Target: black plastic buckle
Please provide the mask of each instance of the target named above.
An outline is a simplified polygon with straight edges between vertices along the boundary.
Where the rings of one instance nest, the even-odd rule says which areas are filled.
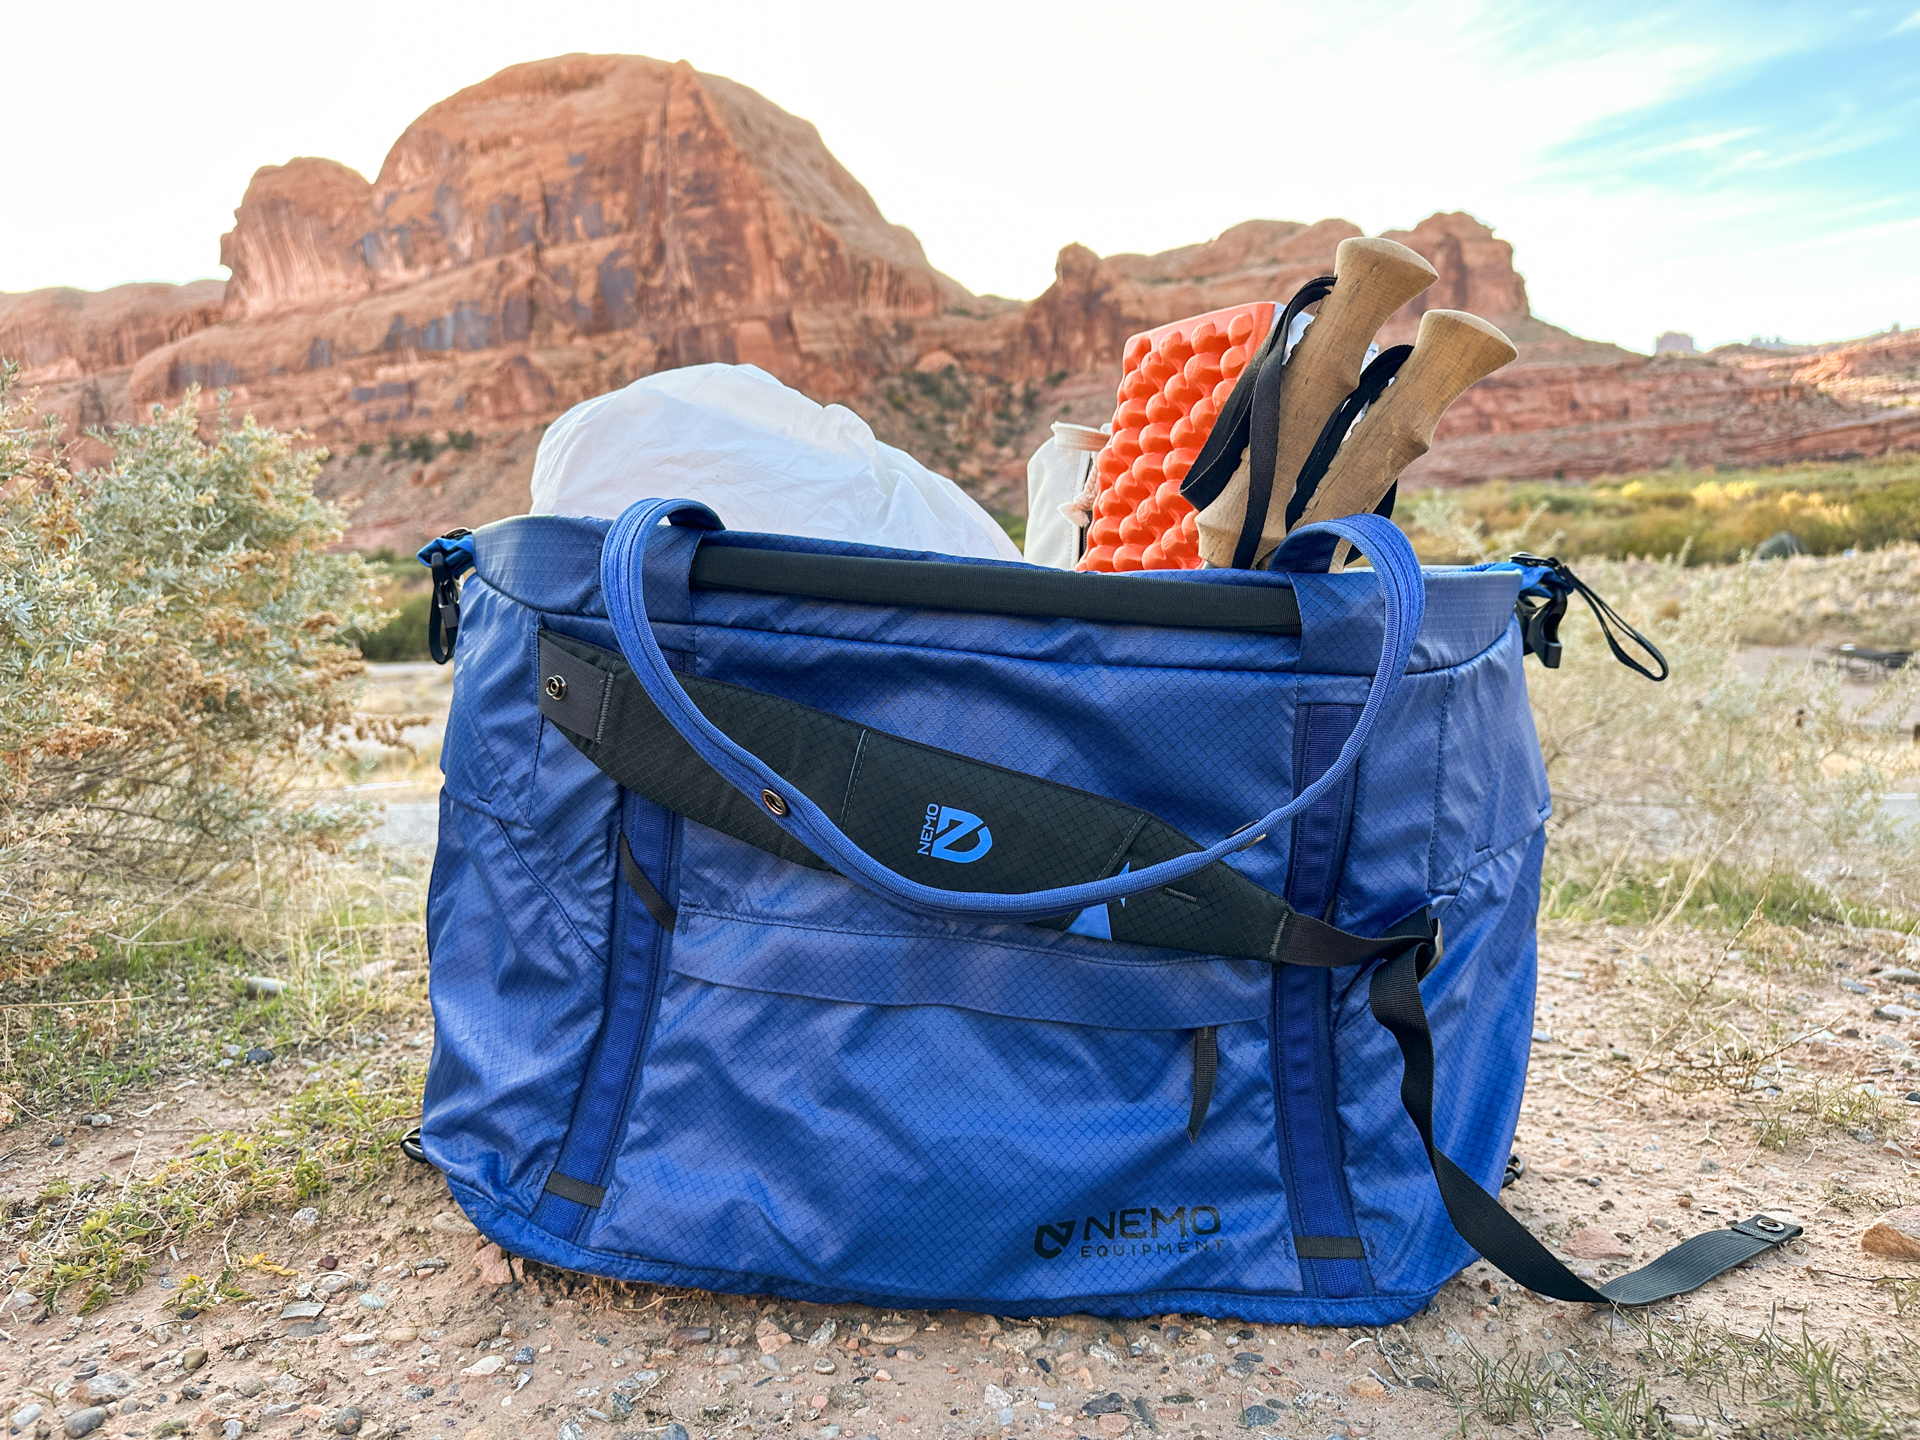
[[[448,565],[444,553],[436,551],[428,560],[433,586],[433,600],[428,619],[428,647],[430,656],[436,664],[445,664],[452,659],[456,645],[460,616],[458,578]],[[438,538],[457,541],[473,533],[469,528],[459,527]]]
[[[1512,556],[1513,562],[1529,568],[1542,568],[1548,572],[1536,585],[1548,593],[1543,596],[1524,592],[1517,600],[1515,608],[1522,630],[1524,653],[1537,656],[1545,668],[1559,668],[1563,651],[1557,632],[1573,590],[1564,565],[1558,559],[1522,553]]]

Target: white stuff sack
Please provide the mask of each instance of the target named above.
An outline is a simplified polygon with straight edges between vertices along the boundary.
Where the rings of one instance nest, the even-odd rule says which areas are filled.
[[[1021,560],[1021,553],[994,519],[952,481],[925,468],[905,452],[878,441],[864,420],[840,405],[821,406],[753,365],[706,364],[660,372],[571,408],[549,427],[538,447],[531,484],[531,513],[614,518],[638,498],[688,498],[708,505],[728,528],[981,558]]]

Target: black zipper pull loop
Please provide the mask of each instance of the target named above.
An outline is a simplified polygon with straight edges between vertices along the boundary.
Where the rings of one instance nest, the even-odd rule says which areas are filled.
[[[1546,668],[1559,668],[1562,651],[1557,631],[1571,595],[1581,595],[1592,611],[1616,660],[1658,684],[1670,675],[1670,666],[1659,649],[1557,558],[1521,553],[1511,556],[1512,564],[1545,572],[1516,599],[1516,613],[1522,628],[1524,652],[1538,657]],[[1623,635],[1657,666],[1658,673],[1626,652],[1619,640]]]
[[[448,551],[435,545],[425,556],[432,578],[433,594],[428,616],[428,650],[433,663],[444,665],[452,659],[456,647],[460,616],[459,599],[459,569],[448,563]],[[438,538],[443,541],[459,541],[472,533],[468,528],[457,528]]]

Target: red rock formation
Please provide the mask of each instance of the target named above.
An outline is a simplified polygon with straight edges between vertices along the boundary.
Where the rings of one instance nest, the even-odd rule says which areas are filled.
[[[84,424],[131,418],[140,404],[223,387],[267,423],[306,429],[336,450],[327,485],[360,503],[357,534],[395,547],[456,521],[473,524],[517,506],[535,428],[573,403],[661,368],[709,360],[754,362],[821,399],[853,403],[884,435],[960,478],[992,505],[1021,508],[1025,458],[1053,419],[1105,420],[1125,337],[1182,316],[1250,299],[1282,298],[1330,265],[1349,222],[1246,221],[1210,241],[1154,255],[1099,256],[1077,244],[1060,251],[1054,285],[1029,305],[972,295],[930,266],[912,232],[891,224],[807,124],[733,81],[645,58],[573,55],[513,67],[430,108],[402,134],[373,181],[329,159],[300,158],[255,174],[219,250],[231,281],[0,296],[0,354],[22,357],[51,405]],[[1534,320],[1509,245],[1472,216],[1452,212],[1390,234],[1434,263],[1438,282],[1386,325],[1383,343],[1410,339],[1426,307],[1466,308],[1500,323],[1520,344],[1521,360],[1467,394],[1412,477],[1442,482],[1496,475],[1580,475],[1684,461],[1741,463],[1920,444],[1920,413],[1898,409],[1916,341],[1877,336],[1873,352],[1761,353],[1650,360]],[[382,441],[475,430],[480,444],[425,465],[388,457]]]

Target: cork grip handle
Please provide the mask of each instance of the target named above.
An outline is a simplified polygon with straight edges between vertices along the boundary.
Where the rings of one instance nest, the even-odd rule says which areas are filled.
[[[1301,524],[1372,511],[1408,464],[1427,452],[1440,416],[1468,387],[1510,362],[1517,355],[1514,346],[1499,329],[1477,316],[1462,311],[1434,310],[1423,315],[1413,350],[1384,395],[1370,409],[1345,440],[1302,514]]]
[[[1437,278],[1433,267],[1417,253],[1395,241],[1355,236],[1341,242],[1335,253],[1335,285],[1285,364],[1279,398],[1277,459],[1271,496],[1258,553],[1272,549],[1286,533],[1285,516],[1297,476],[1329,416],[1358,383],[1365,352],[1382,323],[1402,305],[1426,289]],[[1247,464],[1245,459],[1222,495],[1198,517],[1202,558],[1212,565],[1230,566],[1243,525],[1249,489]]]

